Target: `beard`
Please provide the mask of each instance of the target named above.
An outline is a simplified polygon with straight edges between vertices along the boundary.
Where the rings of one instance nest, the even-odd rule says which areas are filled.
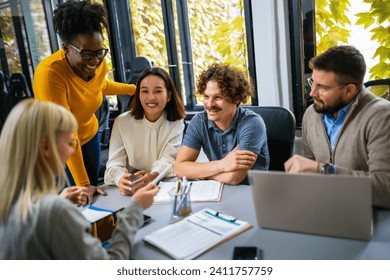
[[[338,99],[340,100],[335,101],[335,103],[330,105],[324,105],[324,103],[315,99],[314,100],[313,106],[314,110],[318,113],[327,114],[332,114],[337,113],[337,112],[348,104],[344,100]]]

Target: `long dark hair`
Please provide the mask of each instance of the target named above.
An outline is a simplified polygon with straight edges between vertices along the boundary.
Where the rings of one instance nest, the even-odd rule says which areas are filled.
[[[148,76],[152,75],[160,77],[164,80],[166,89],[168,94],[171,98],[167,103],[164,109],[166,112],[168,121],[175,121],[180,119],[184,119],[185,115],[185,110],[183,104],[179,95],[176,89],[173,81],[169,75],[164,69],[157,67],[152,67],[143,71],[137,82],[134,98],[129,107],[132,116],[136,119],[142,119],[144,116],[144,110],[140,101],[139,94],[140,96],[140,86],[143,79]]]

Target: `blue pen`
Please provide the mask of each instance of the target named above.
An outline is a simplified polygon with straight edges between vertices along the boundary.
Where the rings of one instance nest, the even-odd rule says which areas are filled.
[[[190,187],[187,186],[187,182],[186,177],[183,177],[184,186],[183,197],[184,201],[183,205],[185,210],[187,210],[187,203],[189,190],[191,186],[192,182],[190,183]]]
[[[240,224],[234,221],[236,221],[235,217],[234,219],[228,219],[219,214],[219,212],[217,212],[214,214],[209,211],[205,210],[207,211],[204,212],[214,217],[222,220],[232,224],[238,225]]]
[[[183,205],[184,210],[187,212],[188,208],[187,210],[187,203],[188,195],[190,191],[192,186],[192,182],[191,181],[188,188],[185,188],[185,192],[182,193],[182,195],[181,199],[178,204],[177,209],[178,213],[179,212],[182,205]]]

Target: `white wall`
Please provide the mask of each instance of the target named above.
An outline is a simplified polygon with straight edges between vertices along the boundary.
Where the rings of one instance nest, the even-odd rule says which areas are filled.
[[[281,106],[286,108],[292,110],[292,86],[291,71],[290,48],[288,10],[288,1],[280,0],[252,0],[255,57],[256,61],[257,87],[259,99],[259,105]]]

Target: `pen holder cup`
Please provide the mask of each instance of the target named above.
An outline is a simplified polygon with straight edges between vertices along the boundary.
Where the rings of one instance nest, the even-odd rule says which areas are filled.
[[[192,212],[190,197],[190,193],[176,193],[176,189],[172,189],[169,193],[170,197],[170,202],[172,206],[171,213],[172,213],[172,217],[176,219],[179,218],[185,217],[191,214]]]

